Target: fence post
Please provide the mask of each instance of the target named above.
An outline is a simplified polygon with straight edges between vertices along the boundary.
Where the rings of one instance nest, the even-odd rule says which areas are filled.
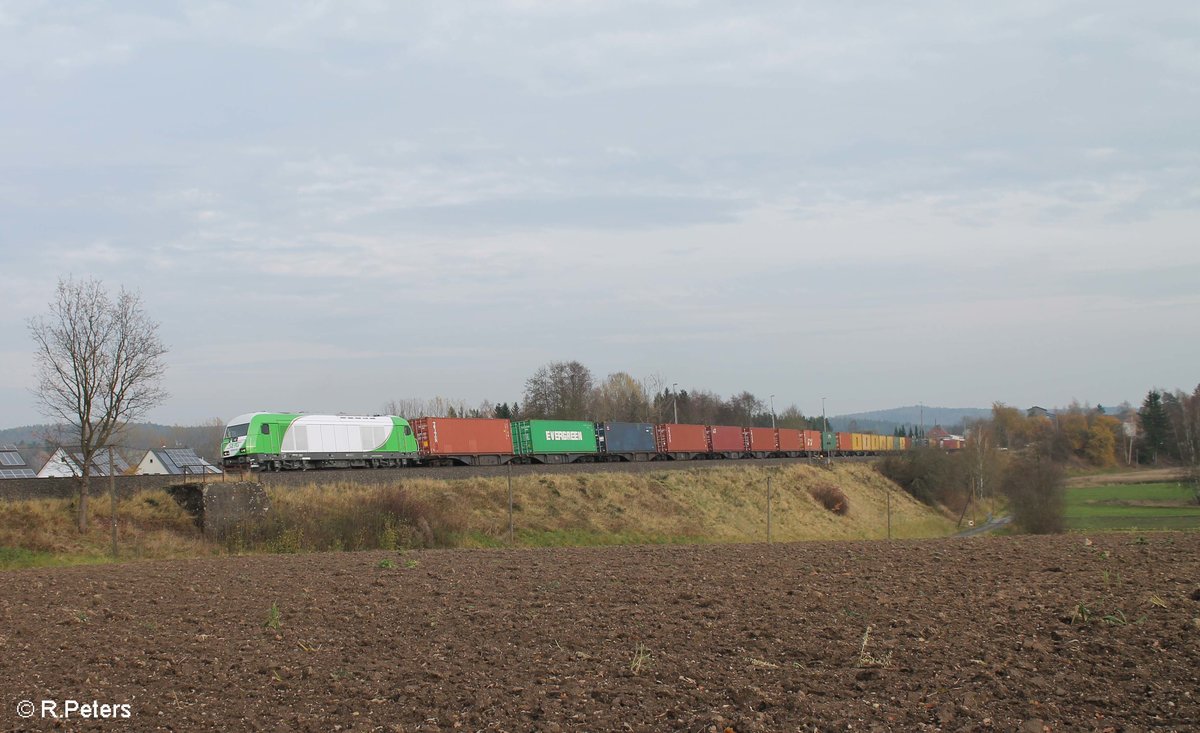
[[[771,501],[772,497],[771,490],[771,478],[769,475],[767,478],[767,541],[769,545],[772,541],[771,532]]]
[[[892,540],[891,506],[891,492],[889,486],[886,493],[887,499],[887,539]]]
[[[508,508],[509,530],[509,545],[512,546],[514,542],[513,492],[512,483],[512,463],[509,461],[507,474],[508,492]]]

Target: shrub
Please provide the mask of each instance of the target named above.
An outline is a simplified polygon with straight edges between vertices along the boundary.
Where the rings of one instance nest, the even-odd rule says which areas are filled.
[[[876,463],[877,470],[919,501],[929,505],[944,504],[951,505],[960,501],[963,486],[967,483],[967,468],[965,464],[965,454],[952,455],[943,450],[930,447],[920,447],[900,455],[888,456]]]
[[[1065,527],[1065,475],[1062,467],[1046,457],[1035,455],[1021,457],[1010,464],[1002,484],[1002,491],[1008,498],[1015,523],[1024,531],[1034,534],[1061,533]]]
[[[417,496],[399,484],[370,488],[335,485],[281,490],[272,496],[272,509],[265,517],[241,523],[225,536],[226,543],[231,551],[261,550],[280,553],[311,551],[348,551],[377,549],[394,550],[404,547],[440,547],[453,545],[465,525],[453,504]]]
[[[848,498],[838,487],[827,484],[820,484],[810,489],[810,493],[814,499],[820,503],[828,510],[838,515],[843,515],[847,514],[849,506]]]

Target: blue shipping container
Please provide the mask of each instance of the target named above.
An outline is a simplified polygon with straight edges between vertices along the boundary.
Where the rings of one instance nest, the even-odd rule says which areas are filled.
[[[656,445],[653,424],[647,423],[606,422],[596,424],[596,431],[601,453],[656,453]]]

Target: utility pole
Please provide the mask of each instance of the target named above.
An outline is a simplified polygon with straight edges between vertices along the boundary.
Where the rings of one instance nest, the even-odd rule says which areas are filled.
[[[833,449],[825,450],[826,435],[829,431],[828,426],[828,422],[826,416],[826,408],[825,404],[827,399],[824,395],[821,399],[822,405],[822,425],[821,446],[826,466],[832,466],[832,461]],[[836,449],[836,442],[833,447]]]
[[[678,424],[678,419],[677,402],[678,394],[677,387],[678,383],[672,383],[673,403],[674,424]]]
[[[892,524],[891,501],[891,493],[890,487],[886,490],[887,504],[887,538],[890,542],[892,538]]]
[[[118,558],[117,523],[117,498],[115,484],[115,477],[113,448],[110,444],[108,452],[109,474],[109,483],[111,502],[111,518],[110,516],[112,539],[112,553],[114,560]]]
[[[774,394],[771,394],[770,397],[771,414],[772,424],[772,429],[776,429],[776,419],[775,410],[773,404]]]

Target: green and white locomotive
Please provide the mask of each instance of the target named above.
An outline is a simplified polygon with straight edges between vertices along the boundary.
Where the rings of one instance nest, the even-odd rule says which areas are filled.
[[[228,423],[222,442],[222,460],[226,469],[274,470],[320,468],[368,468],[401,467],[415,461],[418,452],[416,440],[408,421],[396,416],[318,415],[257,412],[238,416]]]

